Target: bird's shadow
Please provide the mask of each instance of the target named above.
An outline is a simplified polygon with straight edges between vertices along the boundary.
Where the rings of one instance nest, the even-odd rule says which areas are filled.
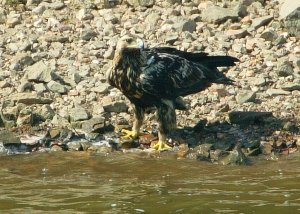
[[[271,145],[270,152],[275,151],[279,152],[290,146],[295,146],[296,136],[299,135],[299,128],[296,121],[274,117],[271,112],[244,112],[234,111],[229,113],[229,121],[209,123],[205,120],[200,120],[195,126],[179,128],[174,131],[171,136],[179,142],[177,143],[185,143],[192,148],[204,144],[208,144],[212,145],[214,149],[219,149],[225,151],[230,151],[238,145],[240,145],[244,152],[246,153],[256,151],[254,155],[266,152],[261,149],[262,143],[267,142]]]

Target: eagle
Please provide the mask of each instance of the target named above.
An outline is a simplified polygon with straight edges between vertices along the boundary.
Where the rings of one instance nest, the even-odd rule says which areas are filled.
[[[233,80],[229,79],[221,72],[216,67],[234,66],[238,59],[231,56],[210,56],[206,53],[202,52],[190,52],[182,51],[172,47],[163,47],[145,48],[142,40],[131,36],[125,36],[118,41],[115,52],[112,65],[107,74],[107,80],[110,85],[119,89],[131,102],[134,114],[134,118],[132,130],[121,130],[125,134],[124,138],[136,139],[140,135],[140,131],[143,121],[145,112],[150,108],[155,108],[158,122],[158,142],[152,147],[157,150],[166,150],[171,148],[167,143],[167,138],[169,133],[176,128],[176,109],[183,110],[187,109],[181,97],[202,91],[214,83],[229,85],[233,85]]]

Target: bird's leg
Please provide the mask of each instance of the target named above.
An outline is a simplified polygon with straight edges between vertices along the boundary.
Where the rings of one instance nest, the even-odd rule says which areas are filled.
[[[131,131],[129,130],[123,129],[120,131],[126,135],[122,136],[122,139],[137,139],[140,133],[140,129],[142,125],[144,117],[144,111],[141,107],[134,105],[133,104],[134,115],[134,119],[133,126]]]
[[[159,140],[153,147],[154,149],[159,150],[167,150],[171,148],[171,147],[167,145],[167,135],[172,129],[176,128],[176,116],[174,107],[171,101],[164,101],[157,109],[157,117],[159,125],[158,130],[158,136]]]

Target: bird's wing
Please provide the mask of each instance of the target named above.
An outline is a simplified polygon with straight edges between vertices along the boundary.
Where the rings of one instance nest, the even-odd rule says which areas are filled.
[[[204,66],[200,63],[196,63],[188,60],[184,58],[174,55],[163,53],[151,52],[153,53],[149,53],[147,66],[142,68],[142,72],[140,76],[139,81],[140,86],[144,92],[151,94],[158,97],[165,98],[172,98],[185,95],[190,93],[194,93],[200,91],[201,85],[205,87],[208,82],[212,81],[214,72],[210,72],[210,69]]]

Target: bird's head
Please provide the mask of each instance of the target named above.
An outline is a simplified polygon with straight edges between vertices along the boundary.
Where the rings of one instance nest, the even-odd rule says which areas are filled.
[[[119,51],[124,48],[137,48],[144,49],[144,44],[143,40],[137,37],[134,37],[126,35],[127,36],[123,36],[118,42],[116,48],[117,51]]]

